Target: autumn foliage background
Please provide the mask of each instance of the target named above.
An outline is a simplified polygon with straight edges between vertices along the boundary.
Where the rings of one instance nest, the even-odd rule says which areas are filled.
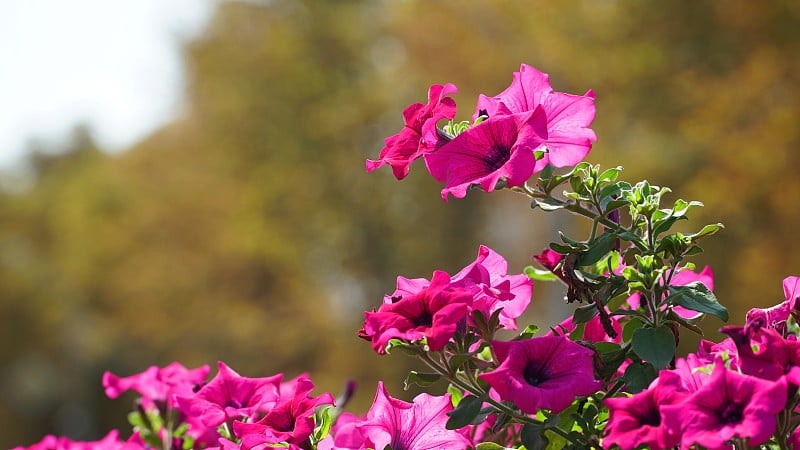
[[[454,272],[473,260],[481,242],[506,256],[517,273],[562,229],[578,227],[567,217],[528,210],[525,199],[507,192],[473,194],[443,204],[437,184],[421,169],[399,184],[388,169],[367,175],[363,160],[376,157],[385,137],[400,129],[402,107],[424,99],[429,84],[455,82],[463,94],[454,96],[461,111],[472,111],[477,93],[497,93],[524,62],[550,73],[555,90],[580,93],[592,88],[597,94],[596,145],[586,160],[608,166],[624,165],[623,178],[670,186],[678,198],[702,200],[707,206],[693,214],[692,223],[724,222],[728,228],[707,243],[697,262],[714,267],[718,299],[731,310],[731,323],[742,323],[745,309],[781,302],[780,280],[800,273],[800,207],[800,4],[794,1],[666,2],[600,1],[535,2],[317,1],[276,0],[269,2],[223,2],[203,34],[185,45],[186,103],[180,118],[121,154],[108,155],[92,141],[90,128],[76,127],[73,138],[60,146],[31,152],[29,174],[7,174],[0,200],[0,447],[34,443],[47,433],[97,440],[113,427],[123,427],[132,399],[105,400],[99,379],[105,369],[124,376],[176,360],[192,367],[222,360],[247,377],[309,372],[321,390],[338,391],[346,379],[357,379],[362,386],[353,408],[360,413],[370,403],[378,378],[399,393],[407,360],[377,356],[355,334],[366,310],[394,288],[395,276],[428,277],[435,268]],[[533,292],[537,312],[526,320],[547,328],[568,314],[557,286],[538,283]],[[711,336],[721,323],[712,318],[704,322]]]

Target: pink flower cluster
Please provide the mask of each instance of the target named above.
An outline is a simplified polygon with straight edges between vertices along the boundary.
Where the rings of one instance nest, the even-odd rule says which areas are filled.
[[[407,176],[413,161],[422,157],[430,174],[444,185],[441,198],[462,197],[475,185],[488,192],[506,185],[560,207],[567,204],[551,196],[553,179],[568,180],[575,191],[564,196],[593,206],[597,213],[589,241],[570,241],[533,257],[568,287],[568,299],[591,302],[541,337],[531,326],[509,340],[497,339],[496,333],[513,331],[530,303],[534,284],[527,274],[509,274],[506,259],[482,244],[474,261],[453,275],[436,269],[430,279],[397,277],[396,287],[373,311],[366,311],[359,334],[380,355],[399,348],[420,358],[433,372],[410,374],[407,383],[451,382],[446,395],[418,394],[410,403],[391,396],[381,381],[368,413],[360,416],[342,411],[352,389],[337,400],[329,393],[313,396],[314,384],[306,374],[284,382],[283,374],[260,378],[243,377],[220,361],[216,375],[207,381],[209,366],[188,369],[177,362],[124,378],[106,372],[102,383],[110,399],[132,390],[138,393],[137,411],[130,416],[135,432],[124,441],[115,430],[99,441],[81,443],[49,435],[28,450],[140,450],[152,448],[242,450],[406,450],[527,447],[538,448],[551,436],[570,441],[569,448],[703,448],[707,449],[754,448],[775,439],[784,448],[800,449],[800,431],[796,414],[800,412],[800,276],[783,280],[785,300],[776,306],[748,311],[745,325],[723,327],[728,338],[719,343],[702,340],[697,352],[678,359],[674,352],[679,325],[697,331],[696,322],[706,313],[727,320],[727,312],[713,296],[714,280],[710,267],[696,273],[682,258],[698,251],[693,241],[714,231],[669,235],[656,245],[660,235],[695,202],[676,202],[675,210],[661,209],[649,185],[609,184],[617,176],[600,174],[599,166],[580,165],[581,176],[544,177],[534,188],[525,183],[542,169],[577,165],[588,153],[596,137],[590,127],[595,115],[594,94],[574,95],[553,91],[547,74],[523,64],[508,88],[494,97],[480,96],[471,122],[454,123],[456,87],[451,84],[430,86],[427,104],[416,103],[404,109],[404,129],[386,139],[378,160],[366,162],[368,172],[389,164],[398,180]],[[638,211],[631,218],[655,211],[643,227],[622,228],[618,212],[625,204]],[[620,251],[620,241],[629,241],[634,252]],[[579,183],[598,200],[580,195]],[[598,238],[595,233],[601,224],[606,230]],[[578,209],[582,215],[592,216],[592,210]],[[452,122],[439,129],[444,118]]]
[[[424,278],[412,279],[398,277],[396,292],[384,297],[384,303],[375,311],[365,313],[365,322],[358,335],[371,342],[376,352],[383,355],[390,340],[395,339],[411,342],[424,340],[431,350],[440,350],[451,340],[459,328],[465,330],[467,325],[474,325],[475,312],[479,312],[486,319],[496,313],[501,327],[513,330],[517,328],[516,320],[526,309],[530,302],[533,284],[525,274],[507,275],[507,262],[501,255],[485,246],[480,246],[476,260],[451,277],[445,271],[435,271],[430,281]]]
[[[624,450],[635,449],[642,445],[657,449],[671,448],[678,445],[682,448],[698,445],[711,450],[730,449],[730,440],[737,439],[754,446],[766,443],[777,431],[779,413],[795,406],[794,394],[800,385],[800,345],[795,334],[787,332],[787,321],[800,313],[798,308],[800,277],[789,277],[784,280],[785,301],[767,310],[754,309],[749,312],[745,326],[727,326],[721,329],[731,337],[718,344],[702,341],[698,352],[676,361],[675,369],[662,371],[648,389],[629,397],[607,398],[605,403],[610,413],[604,445],[610,448],[613,444]],[[796,430],[789,435],[776,437],[800,449],[800,430]]]
[[[107,372],[102,379],[108,397],[115,398],[130,389],[140,394],[139,403],[145,412],[177,414],[177,421],[185,423],[189,427],[185,436],[173,437],[172,448],[182,448],[188,438],[195,448],[220,449],[240,449],[245,450],[271,448],[275,443],[297,449],[310,447],[309,439],[315,427],[314,412],[319,407],[333,404],[333,397],[328,392],[316,397],[311,395],[314,385],[306,374],[283,382],[283,374],[261,378],[243,377],[222,362],[218,362],[218,372],[209,382],[204,382],[209,372],[208,366],[190,370],[176,362],[162,368],[153,366],[141,373],[122,378]],[[65,438],[47,437],[27,449],[32,450],[139,450],[153,448],[152,444],[145,440],[140,430],[136,430],[126,442],[119,440],[116,430],[98,442],[75,442]],[[221,428],[226,428],[240,442],[234,442],[220,433]],[[159,432],[158,440],[168,439],[163,428]]]
[[[515,72],[510,87],[494,97],[480,95],[473,118],[474,125],[456,136],[450,135],[437,128],[437,123],[443,119],[454,119],[456,112],[456,104],[448,95],[456,93],[456,87],[451,84],[430,86],[427,105],[418,103],[410,106],[403,112],[405,126],[399,133],[387,138],[378,160],[367,160],[367,171],[389,164],[398,180],[404,178],[409,172],[410,163],[423,156],[429,172],[438,181],[445,184],[441,194],[445,201],[450,194],[462,199],[470,186],[477,185],[487,192],[493,191],[501,179],[510,187],[523,185],[533,174],[541,171],[549,164],[558,167],[570,166],[578,163],[587,155],[596,136],[589,127],[595,116],[594,94],[590,91],[583,95],[573,95],[554,91],[549,82],[549,76],[528,65],[522,65],[519,72]],[[539,150],[542,155],[537,159],[536,154]]]

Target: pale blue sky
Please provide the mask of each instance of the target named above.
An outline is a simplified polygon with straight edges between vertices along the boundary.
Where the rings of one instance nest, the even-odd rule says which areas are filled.
[[[216,0],[0,0],[0,168],[7,168],[18,164],[30,138],[56,143],[64,139],[75,123],[89,123],[102,147],[113,151],[124,148],[145,136],[180,112],[183,89],[183,72],[179,43],[200,32],[212,13]]]

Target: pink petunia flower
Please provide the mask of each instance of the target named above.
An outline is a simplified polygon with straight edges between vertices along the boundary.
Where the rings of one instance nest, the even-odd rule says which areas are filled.
[[[712,450],[722,450],[731,447],[725,443],[734,438],[747,439],[750,446],[757,446],[769,440],[777,426],[777,414],[784,409],[787,399],[787,383],[784,377],[772,382],[726,369],[722,362],[717,362],[707,383],[683,401],[661,407],[662,417],[668,428],[680,433],[682,449],[696,444]]]
[[[389,340],[395,338],[407,341],[417,341],[425,338],[430,349],[435,351],[443,348],[454,335],[460,322],[465,321],[473,296],[468,290],[451,286],[449,274],[437,270],[433,275],[430,285],[413,295],[400,299],[393,303],[385,303],[375,312],[365,312],[365,322],[359,332],[359,336],[372,342],[373,347],[377,353],[384,354]]]
[[[659,407],[675,403],[687,397],[688,393],[680,389],[680,380],[678,375],[669,371],[662,371],[659,376],[648,389],[630,397],[607,398],[603,401],[609,410],[609,421],[605,431],[606,435],[603,441],[604,447],[610,447],[613,443],[623,450],[632,450],[644,444],[651,448],[667,448],[675,446],[679,440],[678,436],[670,432],[662,421]]]
[[[385,146],[380,152],[378,160],[366,160],[366,169],[370,172],[386,164],[391,166],[395,177],[399,180],[404,178],[408,175],[411,163],[425,153],[431,151],[435,148],[434,143],[427,143],[422,136],[436,134],[436,123],[442,119],[453,119],[456,112],[456,105],[452,98],[447,96],[457,92],[457,88],[451,83],[443,85],[432,85],[428,90],[428,104],[415,103],[409,106],[403,111],[404,121],[404,127],[400,132],[385,139]]]
[[[40,441],[28,447],[16,447],[12,450],[143,450],[145,447],[133,440],[127,442],[119,440],[119,431],[113,430],[100,440],[94,441],[74,441],[64,437],[57,437],[53,435],[47,435]]]
[[[500,323],[505,329],[517,330],[516,319],[524,313],[531,300],[533,284],[529,277],[524,274],[508,275],[508,263],[499,253],[481,244],[475,261],[464,268],[452,277],[451,282],[454,287],[462,287],[473,292],[474,299],[471,310],[480,310],[487,317],[491,316],[496,310],[501,310],[499,317]]]
[[[458,198],[463,198],[471,184],[480,185],[486,193],[493,190],[502,177],[510,187],[523,185],[534,172],[536,164],[534,151],[542,145],[545,128],[544,118],[538,110],[526,113],[500,116],[486,120],[466,130],[434,152],[425,154],[425,160],[429,171],[434,178],[446,184],[441,195],[446,202],[450,194]]]
[[[215,427],[227,421],[238,420],[248,418],[252,420],[260,418],[260,414],[271,408],[277,400],[280,382],[283,374],[261,378],[250,378],[241,376],[222,362],[218,362],[218,373],[212,380],[192,396],[176,396],[178,407],[187,417],[195,418],[206,427]]]
[[[329,433],[318,445],[318,450],[331,450],[360,449],[364,446],[365,438],[358,426],[366,417],[359,417],[351,413],[343,412],[338,416]]]
[[[584,95],[574,95],[553,91],[549,81],[549,76],[528,65],[522,64],[519,72],[515,72],[510,86],[495,97],[479,96],[475,116],[486,114],[490,119],[500,116],[540,110],[546,125],[541,147],[547,147],[548,151],[535,165],[534,172],[539,172],[548,164],[558,167],[572,166],[581,161],[590,151],[592,143],[597,140],[595,133],[589,127],[595,116],[594,93],[590,90]]]
[[[800,277],[792,276],[783,279],[783,288],[785,297],[785,301],[768,308],[754,308],[748,311],[746,317],[745,327],[756,329],[763,327],[773,328],[782,333],[785,329],[785,324],[792,312],[800,309]]]
[[[794,339],[785,339],[777,330],[770,328],[751,329],[739,326],[725,326],[720,330],[729,335],[736,344],[739,367],[742,373],[771,381],[784,377],[789,382],[796,386],[800,386],[800,342]]]
[[[134,390],[142,395],[142,403],[145,408],[155,408],[156,404],[169,402],[169,406],[177,406],[174,399],[174,395],[192,395],[194,388],[204,382],[209,372],[209,366],[205,365],[195,369],[187,369],[179,363],[174,362],[163,368],[152,366],[138,374],[121,378],[107,371],[103,374],[102,384],[108,397],[114,399],[127,390]]]
[[[267,448],[271,448],[270,444],[276,444],[284,442],[301,447],[305,446],[315,426],[314,417],[315,410],[318,406],[333,404],[334,398],[330,393],[324,393],[316,398],[310,395],[314,388],[313,382],[305,376],[301,376],[281,385],[280,398],[273,408],[269,410],[263,418],[256,422],[248,423],[237,421],[233,423],[234,434],[241,439],[241,448],[245,450]]]
[[[387,445],[393,450],[463,450],[473,444],[458,430],[448,430],[445,426],[448,420],[447,413],[453,410],[450,395],[436,397],[426,394],[420,394],[410,403],[390,397],[382,382],[379,382],[375,398],[365,420],[357,425],[365,440],[363,448],[385,449]]]
[[[496,310],[501,310],[499,317],[500,323],[505,329],[517,330],[516,319],[522,315],[529,304],[531,299],[533,284],[529,277],[524,274],[508,275],[508,263],[499,253],[481,244],[475,261],[466,266],[455,275],[451,277],[451,286],[465,289],[472,293],[473,299],[471,310],[479,310],[487,317],[491,316]],[[429,286],[430,282],[425,278],[409,279],[398,275],[396,292],[384,297],[384,303],[389,304],[394,303],[396,299],[415,295]]]
[[[493,371],[479,375],[502,400],[513,402],[525,413],[534,414],[540,409],[548,409],[555,413],[560,412],[569,406],[576,396],[584,396],[595,392],[602,387],[602,382],[595,379],[593,364],[594,353],[589,349],[571,341],[564,336],[545,336],[536,338],[511,342],[493,341],[492,345],[500,365]]]

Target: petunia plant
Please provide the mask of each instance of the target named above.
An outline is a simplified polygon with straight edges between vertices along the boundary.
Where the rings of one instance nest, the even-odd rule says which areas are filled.
[[[708,266],[698,271],[690,259],[702,251],[701,241],[723,229],[719,223],[674,230],[700,202],[680,199],[667,202],[668,187],[621,180],[622,167],[602,168],[584,161],[597,137],[590,127],[595,116],[594,92],[577,95],[553,91],[547,74],[523,64],[507,89],[494,96],[480,95],[469,120],[456,121],[455,84],[431,85],[426,104],[416,103],[403,110],[403,129],[388,138],[377,159],[365,162],[369,172],[388,164],[398,181],[406,177],[416,159],[441,184],[441,199],[462,198],[474,191],[508,191],[521,195],[532,208],[584,217],[589,223],[587,236],[563,235],[547,248],[530,250],[536,265],[510,271],[504,256],[481,244],[475,260],[454,274],[436,269],[429,279],[398,277],[395,288],[366,313],[359,334],[377,354],[404,353],[422,361],[429,370],[409,372],[404,384],[429,389],[409,402],[393,397],[379,381],[372,406],[363,416],[344,410],[354,388],[349,385],[336,400],[331,393],[313,394],[314,385],[306,374],[285,382],[282,374],[259,378],[242,377],[221,361],[212,380],[207,366],[189,370],[177,363],[123,378],[107,373],[102,382],[109,398],[131,389],[142,395],[129,418],[134,432],[124,441],[116,430],[96,442],[76,442],[50,435],[28,449],[268,449],[273,448],[335,450],[514,449],[800,449],[800,339],[800,277],[784,279],[784,300],[772,308],[750,310],[744,325],[721,328],[728,337],[719,343],[702,339],[696,353],[677,355],[681,333],[703,333],[698,323],[708,315],[727,322],[728,312],[715,298],[713,272]],[[565,300],[575,311],[559,323],[518,324],[531,301],[534,282],[558,282],[566,286]]]

